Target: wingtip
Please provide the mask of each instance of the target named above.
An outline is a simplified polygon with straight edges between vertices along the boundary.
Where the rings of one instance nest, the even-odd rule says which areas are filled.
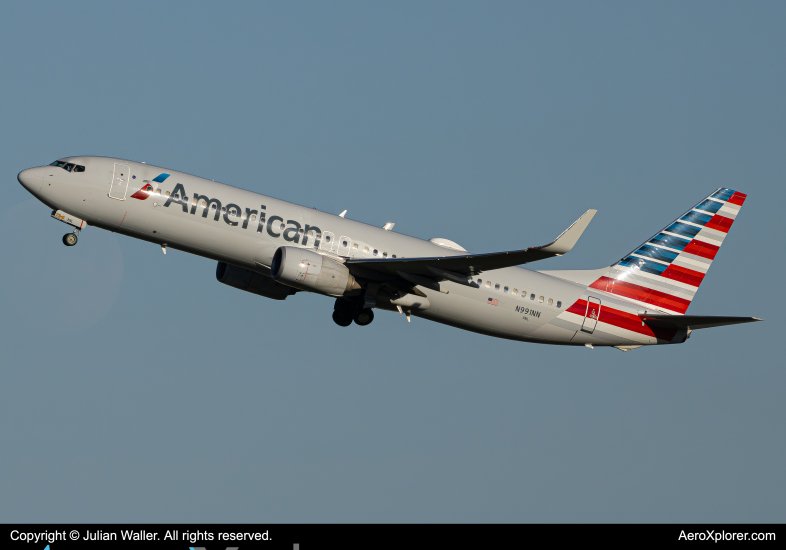
[[[589,209],[551,243],[542,248],[545,251],[551,252],[557,255],[561,255],[570,251],[575,245],[591,221],[597,211],[596,209]]]

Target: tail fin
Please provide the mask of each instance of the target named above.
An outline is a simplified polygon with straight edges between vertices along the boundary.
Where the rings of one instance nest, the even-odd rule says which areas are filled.
[[[747,195],[722,187],[709,196],[631,253],[609,268],[607,274],[594,281],[588,287],[598,289],[670,312],[681,314],[685,313],[734,221]]]

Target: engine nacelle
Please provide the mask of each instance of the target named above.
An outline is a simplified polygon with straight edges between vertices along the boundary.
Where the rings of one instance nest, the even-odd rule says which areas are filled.
[[[216,271],[216,277],[219,282],[239,289],[269,298],[277,300],[284,300],[289,296],[295,294],[296,290],[288,286],[278,283],[270,278],[259,273],[250,270],[227,264],[223,262],[219,262]]]
[[[333,296],[342,296],[353,290],[361,288],[344,264],[334,261],[314,252],[295,247],[284,246],[278,248],[274,255],[271,265],[271,277],[276,280],[288,285]]]

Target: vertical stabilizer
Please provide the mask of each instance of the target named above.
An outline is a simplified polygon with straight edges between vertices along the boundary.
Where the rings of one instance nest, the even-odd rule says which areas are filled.
[[[748,195],[724,188],[720,188],[631,253],[609,268],[607,273],[588,286],[675,314],[685,313]]]

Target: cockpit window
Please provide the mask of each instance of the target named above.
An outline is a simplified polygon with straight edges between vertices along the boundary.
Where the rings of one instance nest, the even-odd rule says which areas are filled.
[[[69,172],[85,172],[85,167],[81,165],[76,165],[72,163],[65,163],[67,162],[57,160],[50,164],[50,166],[56,166],[64,169]]]

